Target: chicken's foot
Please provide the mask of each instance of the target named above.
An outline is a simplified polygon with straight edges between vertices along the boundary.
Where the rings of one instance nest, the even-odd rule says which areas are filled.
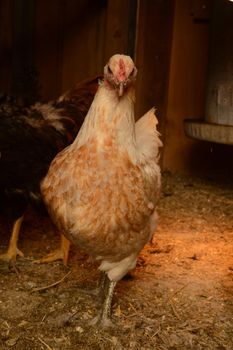
[[[70,247],[70,242],[65,236],[61,234],[61,238],[60,247],[59,249],[53,251],[44,257],[40,259],[35,260],[34,262],[37,263],[48,263],[53,262],[58,260],[62,260],[64,265],[67,266],[68,259]]]
[[[24,215],[21,216],[21,217],[17,219],[14,223],[10,240],[7,251],[6,253],[0,255],[0,260],[9,261],[7,262],[12,262],[16,261],[16,258],[18,255],[22,257],[24,256],[23,252],[20,250],[19,249],[17,245],[18,239],[19,234],[21,226],[23,221]]]

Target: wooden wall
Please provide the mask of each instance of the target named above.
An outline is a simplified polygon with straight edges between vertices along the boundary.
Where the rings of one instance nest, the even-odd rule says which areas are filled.
[[[105,39],[105,19],[107,8],[107,1],[103,0],[96,1],[86,0],[71,0],[67,1],[63,0],[58,1],[54,0],[49,1],[43,0],[37,0],[36,18],[37,46],[37,66],[39,71],[42,88],[42,95],[47,98],[52,98],[57,96],[62,92],[72,87],[78,81],[97,74],[102,70],[104,45]]]
[[[102,73],[103,66],[111,55],[117,52],[133,55],[138,68],[136,116],[140,116],[154,105],[157,109],[160,129],[164,144],[161,163],[164,170],[180,173],[191,173],[206,166],[206,158],[212,158],[213,144],[188,139],[184,134],[183,123],[184,118],[204,118],[205,107],[209,37],[209,23],[211,3],[216,0],[89,0],[0,0],[0,90],[10,92],[14,86],[13,81],[18,79],[15,73],[15,47],[16,43],[15,22],[19,20],[15,6],[24,3],[30,20],[20,23],[25,29],[31,26],[32,34],[25,39],[29,41],[34,37],[33,45],[22,43],[16,49],[27,48],[26,63],[37,71],[40,97],[45,100],[55,98],[78,81],[90,76]]]
[[[1,66],[0,75],[0,91],[10,92],[10,86],[12,74],[12,29],[13,31],[12,24],[13,20],[12,15],[13,15],[12,10],[12,5],[11,1],[6,1],[0,0],[0,68]]]
[[[54,98],[80,80],[102,73],[103,66],[111,55],[118,52],[124,53],[128,51],[129,45],[129,29],[131,12],[137,0],[100,0],[96,1],[88,0],[49,0],[0,0],[0,59],[2,70],[0,78],[0,89],[9,93],[26,95],[23,91],[27,79],[25,71],[36,71],[38,79],[40,98],[46,100]],[[23,13],[26,18],[21,18]]]
[[[195,158],[204,155],[209,148],[210,144],[189,139],[184,135],[183,120],[186,118],[203,118],[205,111],[206,88],[208,59],[209,35],[209,13],[205,15],[198,12],[198,7],[193,9],[191,5],[196,1],[177,0],[175,4],[172,45],[170,58],[169,77],[164,133],[163,168],[172,172],[187,173],[194,171],[197,164]]]
[[[138,69],[136,104],[136,112],[137,116],[140,116],[153,106],[155,106],[157,110],[157,114],[159,121],[159,127],[162,134],[164,125],[166,104],[169,73],[172,33],[174,9],[175,1],[171,0],[164,1],[156,0],[142,0],[138,2],[138,20],[137,27],[136,50],[136,62]]]

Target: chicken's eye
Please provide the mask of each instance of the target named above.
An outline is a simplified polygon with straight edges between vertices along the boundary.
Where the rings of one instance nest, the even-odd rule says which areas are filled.
[[[135,72],[135,68],[134,67],[129,76],[131,77],[134,76]]]
[[[112,74],[112,71],[110,67],[108,65],[107,69],[109,74]]]

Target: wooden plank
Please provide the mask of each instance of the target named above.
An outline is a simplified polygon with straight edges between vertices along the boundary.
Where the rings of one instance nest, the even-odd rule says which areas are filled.
[[[220,1],[215,1],[212,21],[211,22],[210,49],[210,58],[208,79],[207,92],[206,114],[205,119],[207,122],[223,125],[228,125],[233,126],[233,21],[233,4],[229,1],[224,2]]]
[[[103,58],[105,38],[104,34],[105,28],[105,18],[107,3],[105,0],[94,1],[90,0],[82,0],[78,1],[74,0],[70,0],[65,3],[63,34],[63,48],[62,71],[62,90],[66,90],[76,82],[91,76],[101,73],[103,66]]]
[[[153,0],[142,0],[139,1],[136,54],[136,61],[138,69],[137,91],[136,95],[137,99],[136,110],[138,116],[140,116],[153,106],[157,107],[157,114],[159,118],[159,124],[160,130],[163,130],[163,124],[165,117],[166,100],[168,83],[171,45],[172,30],[174,7],[174,0],[163,1]]]
[[[71,87],[78,81],[102,72],[103,61],[104,43],[105,16],[107,3],[106,0],[100,0],[96,2],[89,0],[71,0],[67,1],[63,0],[52,0],[48,2],[44,0],[37,0],[37,61],[39,69],[42,92],[42,96],[48,99],[54,98]]]
[[[13,12],[12,11],[12,7],[13,5],[12,0],[5,0],[0,2],[0,64],[1,68],[0,77],[0,91],[10,93],[12,68],[12,42],[13,38],[12,25],[13,20],[12,19]]]
[[[184,127],[186,135],[192,138],[198,139],[200,140],[212,142],[225,144],[229,145],[233,145],[233,126],[212,124],[201,121],[195,120],[185,120],[184,123]]]
[[[186,118],[202,118],[204,114],[205,105],[208,58],[209,26],[208,22],[195,22],[190,12],[190,5],[189,1],[183,0],[176,0],[172,42],[171,59],[169,70],[169,79],[167,105],[165,114],[166,118],[165,122],[166,126],[164,135],[165,139],[163,151],[163,168],[172,172],[189,173],[190,158],[196,141],[186,137],[184,132],[183,121]]]
[[[62,14],[63,0],[59,1],[55,0],[45,1],[47,0],[37,0],[36,9],[36,61],[38,69],[42,98],[46,100],[54,98],[58,95],[61,89],[60,81],[61,59],[60,61],[61,39],[60,30],[62,22]]]
[[[25,102],[23,103],[31,104],[38,100],[38,89],[37,72],[35,64],[35,0],[14,0],[13,7],[13,25],[12,70],[11,90],[13,95],[21,98]]]
[[[128,39],[129,27],[130,5],[130,0],[109,0],[108,3],[106,18],[105,43],[104,58],[105,62],[114,54],[119,53],[126,54],[128,50]]]

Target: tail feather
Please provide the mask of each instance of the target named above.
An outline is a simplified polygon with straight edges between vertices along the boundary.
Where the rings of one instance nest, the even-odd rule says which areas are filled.
[[[63,102],[68,100],[69,102],[73,100],[75,101],[76,98],[82,96],[83,99],[87,99],[90,98],[92,99],[96,92],[99,84],[99,81],[101,81],[103,77],[101,75],[97,75],[97,76],[92,77],[81,81],[77,83],[76,84],[72,89],[67,91],[62,95],[61,95],[57,101],[57,103]]]
[[[160,134],[157,130],[158,121],[155,115],[155,108],[153,108],[150,110],[136,122],[136,138],[137,146],[141,162],[147,162],[152,159],[158,163],[159,157],[159,148],[162,147],[162,143],[160,139]]]

